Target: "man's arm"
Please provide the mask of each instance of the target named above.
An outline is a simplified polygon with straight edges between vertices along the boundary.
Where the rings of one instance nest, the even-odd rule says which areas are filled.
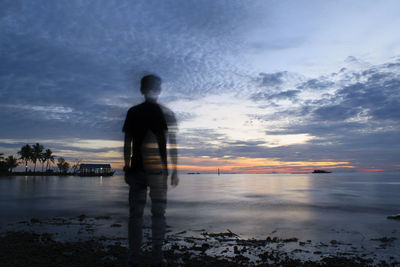
[[[133,138],[131,134],[127,133],[125,133],[124,146],[124,163],[125,161],[124,169],[125,171],[129,169],[131,167],[130,165],[131,161],[132,145]]]
[[[173,186],[177,186],[179,182],[177,171],[178,154],[176,138],[176,134],[178,129],[177,127],[177,123],[176,118],[173,112],[164,106],[163,109],[167,126],[166,129],[168,129],[168,146],[169,154],[171,162],[170,167],[172,171],[171,176],[171,185]]]
[[[176,136],[175,132],[170,132],[172,133],[169,133],[170,152],[170,156],[172,164],[172,170],[176,172],[177,170],[177,161],[178,155],[176,141]]]
[[[174,131],[173,131],[169,133],[169,137],[170,151],[170,156],[172,165],[171,184],[173,186],[177,186],[179,182],[179,179],[177,174],[178,154],[176,140],[176,135]]]

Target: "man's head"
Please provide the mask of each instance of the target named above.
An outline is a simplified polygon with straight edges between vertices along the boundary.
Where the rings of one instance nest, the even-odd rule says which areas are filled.
[[[155,75],[145,75],[141,80],[141,86],[140,90],[146,99],[147,100],[156,101],[161,91],[161,78]]]

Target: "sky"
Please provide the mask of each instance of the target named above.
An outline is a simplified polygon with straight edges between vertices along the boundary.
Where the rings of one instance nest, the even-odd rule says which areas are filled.
[[[316,168],[337,171],[385,171],[400,170],[400,38],[398,32],[400,3],[396,1],[262,1],[216,0],[76,1],[30,1],[2,0],[0,6],[0,153],[14,156],[21,146],[38,142],[70,161],[111,163],[113,168],[123,168],[123,134],[121,130],[128,108],[143,101],[139,88],[140,77],[153,72],[162,78],[163,84],[159,101],[174,112],[178,120],[179,169],[183,171],[216,172],[218,167],[223,172],[248,173],[309,172]]]

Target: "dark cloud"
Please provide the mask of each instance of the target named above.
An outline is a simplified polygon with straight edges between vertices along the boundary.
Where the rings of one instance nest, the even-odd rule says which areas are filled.
[[[284,81],[283,80],[284,76],[288,73],[285,71],[281,72],[271,73],[260,73],[258,79],[260,82],[261,86],[265,86],[270,87],[277,86],[281,85]]]
[[[345,106],[341,105],[335,105],[333,106],[324,106],[320,108],[316,108],[314,111],[314,115],[316,119],[321,120],[331,120],[335,121],[340,120],[344,120],[355,116],[362,111],[359,107],[353,107],[349,108]]]
[[[327,80],[323,79],[311,79],[297,86],[298,89],[314,89],[316,90],[321,89],[323,90],[328,88],[334,85],[334,82]]]
[[[400,117],[400,78],[398,74],[393,73],[370,71],[372,72],[364,71],[364,79],[367,78],[364,82],[359,82],[344,87],[336,91],[335,96],[329,100],[336,104],[332,105],[328,105],[320,107],[316,107],[314,111],[315,118],[319,120],[343,120],[356,117],[357,116],[369,116],[368,120],[391,120],[398,121]]]
[[[264,93],[258,93],[254,94],[251,98],[252,99],[255,101],[264,100],[281,100],[283,99],[296,100],[297,96],[300,92],[300,90],[287,90],[289,91],[284,91],[277,93],[270,94]]]

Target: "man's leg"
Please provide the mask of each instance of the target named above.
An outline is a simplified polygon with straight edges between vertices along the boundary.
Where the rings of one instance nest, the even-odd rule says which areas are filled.
[[[143,213],[146,202],[147,187],[130,186],[129,195],[129,203],[130,205],[128,234],[129,240],[129,265],[137,264],[140,263],[141,249],[143,234]]]
[[[152,205],[151,211],[152,213],[152,234],[153,254],[152,258],[153,262],[158,264],[164,260],[163,255],[162,248],[164,240],[166,225],[165,214],[167,199],[167,178],[163,175],[151,175],[149,178],[150,194]]]

